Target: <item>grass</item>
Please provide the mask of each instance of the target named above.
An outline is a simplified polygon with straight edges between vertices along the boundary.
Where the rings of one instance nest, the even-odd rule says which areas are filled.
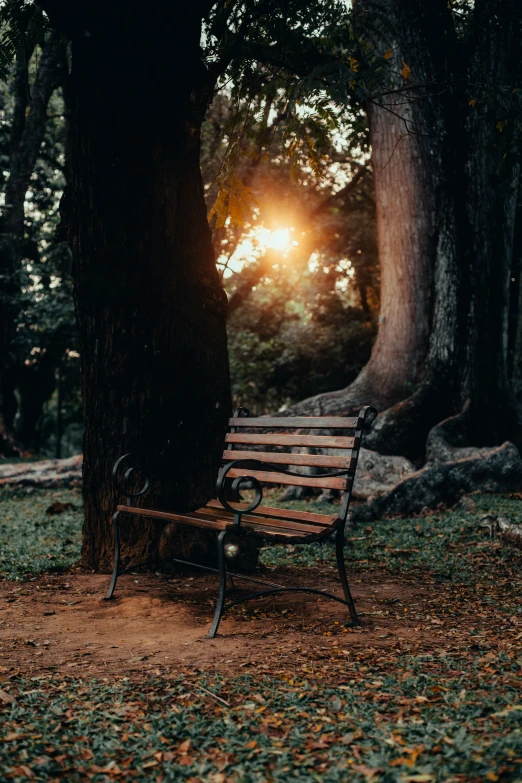
[[[520,552],[510,546],[499,546],[492,549],[487,532],[479,526],[481,517],[489,513],[508,517],[515,523],[522,522],[522,503],[520,498],[498,495],[476,495],[473,511],[459,508],[432,515],[384,520],[358,527],[350,538],[349,559],[358,568],[384,567],[391,572],[412,572],[428,573],[437,580],[450,581],[461,584],[472,584],[481,566],[493,555],[497,565],[515,571],[515,583],[522,584],[522,557]],[[293,565],[314,565],[333,557],[331,543],[320,545],[316,544],[293,547],[269,547],[264,550],[262,558],[265,565],[274,566],[288,564],[288,548],[291,552]],[[313,509],[320,513],[333,514],[332,505],[314,503]],[[287,506],[311,510],[310,503],[295,502]]]
[[[37,575],[45,571],[68,568],[78,560],[81,546],[81,529],[82,521],[80,492],[71,490],[44,490],[8,492],[4,490],[0,495],[0,578],[17,580]],[[45,513],[47,508],[56,501],[63,503],[71,503],[75,508],[51,517]]]

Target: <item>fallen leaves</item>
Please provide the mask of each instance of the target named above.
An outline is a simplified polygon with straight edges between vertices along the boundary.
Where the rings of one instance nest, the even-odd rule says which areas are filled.
[[[1,701],[8,704],[16,704],[16,700],[14,696],[13,696],[9,693],[1,689],[0,690],[0,701]]]

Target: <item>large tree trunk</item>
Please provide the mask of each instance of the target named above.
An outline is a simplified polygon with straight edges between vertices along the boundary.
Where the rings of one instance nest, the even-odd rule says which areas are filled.
[[[367,107],[372,147],[372,167],[374,175],[379,255],[381,274],[381,300],[378,334],[368,363],[357,378],[347,389],[319,395],[292,407],[295,414],[348,414],[370,400],[382,410],[394,405],[411,394],[421,377],[429,345],[433,298],[433,282],[440,228],[438,204],[440,174],[430,161],[440,159],[441,133],[440,117],[434,100],[415,89],[414,82],[427,83],[431,66],[422,35],[418,35],[417,12],[402,3],[389,2],[396,20],[392,38],[372,41],[376,47],[393,51],[386,93],[370,100]],[[375,38],[375,26],[366,24],[366,18],[374,13],[360,1],[357,6],[358,24],[372,30],[371,37]],[[403,62],[415,63],[409,78],[404,76]]]
[[[514,219],[519,177],[516,125],[503,130],[510,143],[499,144],[498,113],[480,75],[486,72],[496,85],[517,84],[520,66],[520,7],[511,0],[498,0],[495,9],[477,2],[474,13],[477,29],[490,31],[463,44],[456,34],[452,11],[443,0],[426,4],[386,0],[387,21],[376,49],[393,51],[389,76],[377,104],[370,106],[382,287],[382,307],[378,337],[369,363],[349,389],[320,396],[294,406],[295,412],[351,413],[358,404],[373,402],[385,409],[367,438],[366,445],[384,454],[401,454],[423,462],[427,435],[438,422],[466,409],[459,421],[452,420],[451,435],[455,444],[497,445],[507,438],[520,441],[519,417],[510,392],[506,373],[509,285],[513,251]],[[375,40],[376,14],[372,1],[359,2],[360,20]],[[406,379],[409,370],[413,393],[408,393]],[[408,128],[410,135],[400,139],[400,127]],[[397,388],[397,398],[387,392]],[[402,71],[404,85],[397,82]],[[402,378],[402,392],[396,380]]]
[[[471,293],[463,385],[464,396],[471,400],[468,437],[477,445],[496,445],[506,438],[522,443],[519,413],[515,406],[508,378],[509,289],[514,259],[515,218],[519,191],[520,167],[520,134],[508,112],[496,106],[490,97],[483,91],[469,121],[469,158],[470,190],[468,199],[469,229],[467,237],[471,247],[467,272]],[[475,7],[476,23],[489,34],[480,37],[472,63],[474,70],[483,69],[486,63],[488,76],[499,90],[508,84],[520,84],[522,48],[522,10],[517,0],[497,0],[493,10],[489,1],[477,0]]]
[[[212,497],[230,403],[226,331],[226,299],[218,278],[207,219],[199,163],[200,128],[212,89],[200,57],[201,11],[198,2],[180,6],[169,1],[128,6],[123,0],[109,6],[81,4],[82,19],[76,27],[78,12],[64,2],[44,3],[54,23],[62,26],[73,40],[71,150],[72,182],[62,207],[73,252],[73,273],[81,360],[85,426],[84,451],[84,489],[85,513],[83,559],[91,568],[106,568],[112,560],[112,533],[110,521],[117,500],[110,479],[112,463],[123,453],[137,450],[152,479],[151,501],[158,507],[173,510],[196,508]],[[133,529],[130,552],[133,558],[155,558],[160,535],[154,524],[139,522]]]

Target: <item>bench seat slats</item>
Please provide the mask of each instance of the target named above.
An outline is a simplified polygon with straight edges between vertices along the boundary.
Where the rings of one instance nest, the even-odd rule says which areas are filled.
[[[320,467],[345,469],[348,470],[352,462],[351,451],[345,456],[332,456],[319,454],[268,452],[260,452],[237,450],[225,450],[222,455],[224,460],[229,461],[240,459],[251,459],[274,464],[292,465],[312,467]]]
[[[232,530],[234,526],[232,517],[228,512],[224,511],[215,515],[205,514],[203,509],[185,514],[178,513],[164,512],[121,505],[117,510],[137,515],[173,521],[214,530]],[[248,515],[242,518],[242,528],[251,529],[258,533],[283,536],[311,536],[315,539],[319,535],[329,532],[324,528],[319,528],[309,525],[289,520],[267,519]]]
[[[316,536],[327,530],[328,532],[332,531],[330,527],[319,526],[288,520],[273,518],[268,518],[247,514],[241,516],[241,528],[276,528],[282,532],[286,531],[298,531],[304,534]],[[226,518],[232,520],[232,516],[229,512],[221,513],[216,509],[207,509],[203,508],[194,513],[199,518],[204,518],[208,520]]]
[[[189,512],[185,514],[159,511],[155,510],[124,505],[120,505],[116,508],[119,511],[146,517],[162,519],[169,521],[177,521],[186,523],[215,530],[224,530],[234,526],[232,519],[230,521],[223,519],[217,519],[214,521],[210,519],[199,518]]]
[[[261,515],[265,517],[271,517],[299,521],[303,521],[324,526],[331,526],[337,520],[337,516],[330,516],[322,514],[278,508],[259,505],[255,510],[254,515]],[[223,510],[221,503],[217,500],[212,500],[207,503],[206,508],[214,508]],[[239,507],[248,505],[246,504],[237,504]]]
[[[306,522],[302,520],[297,521],[276,517],[268,517],[251,513],[249,514],[243,514],[241,518],[241,525],[253,523],[258,524],[291,529],[301,529],[306,532],[317,534],[324,530],[332,531],[332,523],[325,524],[321,524]],[[224,512],[216,508],[205,507],[194,513],[201,514],[207,518],[226,518],[231,517],[230,512]]]
[[[239,467],[229,470],[227,476],[231,478],[236,478],[246,476],[250,476],[257,479],[262,482],[271,483],[279,485],[301,486],[343,490],[344,491],[348,488],[352,480],[344,477],[320,477],[305,475],[294,475],[290,476],[283,473],[275,472],[268,472]]]
[[[355,417],[251,417],[234,417],[229,419],[229,425],[233,427],[262,428],[276,427],[281,429],[290,427],[290,428],[329,429],[333,428],[348,429],[355,429],[359,420]]]
[[[302,446],[338,448],[352,449],[356,447],[356,437],[336,436],[304,435],[273,434],[231,433],[226,433],[226,443],[256,444],[261,445],[292,446]]]
[[[317,530],[312,533],[297,525],[295,528],[287,528],[271,526],[256,521],[255,523],[249,522],[245,524],[245,528],[252,530],[259,535],[274,537],[278,536],[280,537],[297,538],[304,539],[308,538],[312,541],[324,537],[327,533],[323,530],[318,533]]]

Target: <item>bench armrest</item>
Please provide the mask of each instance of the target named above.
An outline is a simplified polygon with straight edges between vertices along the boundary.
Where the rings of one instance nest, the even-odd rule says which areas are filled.
[[[221,470],[219,474],[216,486],[216,491],[217,497],[225,509],[233,513],[235,525],[241,525],[241,515],[254,511],[261,503],[263,494],[262,487],[257,478],[248,475],[248,468],[262,468],[263,464],[259,461],[254,459],[238,459],[227,463]],[[255,496],[252,502],[245,507],[239,509],[229,504],[241,502],[240,491],[241,485],[247,482],[250,483],[255,490]],[[245,474],[238,477],[233,478],[231,485],[227,486],[226,482],[231,480],[228,475],[230,470],[245,466]]]
[[[134,452],[122,455],[115,463],[112,472],[112,479],[114,487],[119,494],[125,496],[127,505],[131,505],[132,500],[145,494],[148,490],[150,486],[150,480],[140,464],[139,455]],[[136,479],[140,476],[140,482],[139,489],[135,489],[136,485]]]

